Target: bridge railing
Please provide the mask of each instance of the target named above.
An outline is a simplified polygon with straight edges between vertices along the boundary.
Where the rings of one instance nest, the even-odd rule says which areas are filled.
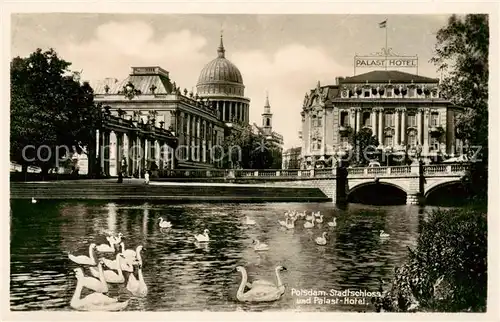
[[[262,170],[244,169],[214,169],[210,170],[196,169],[181,169],[167,170],[162,172],[161,177],[170,178],[260,178],[264,179],[269,178],[317,178],[334,177],[336,174],[336,168],[326,168],[322,169],[308,169],[304,170],[296,169],[266,169]],[[418,166],[391,166],[387,167],[367,167],[351,168],[347,169],[349,177],[397,176],[418,175]],[[449,175],[464,174],[468,168],[468,164],[439,164],[435,165],[423,165],[423,175]]]

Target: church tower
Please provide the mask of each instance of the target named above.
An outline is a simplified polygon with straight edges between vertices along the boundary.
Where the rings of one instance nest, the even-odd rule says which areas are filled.
[[[264,107],[264,113],[260,114],[262,115],[262,129],[263,133],[267,136],[271,136],[272,134],[272,114],[270,108],[269,98],[267,92],[266,95],[266,99]]]

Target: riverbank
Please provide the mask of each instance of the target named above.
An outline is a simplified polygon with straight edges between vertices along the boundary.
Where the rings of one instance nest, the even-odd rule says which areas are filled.
[[[194,202],[198,201],[209,202],[321,202],[330,200],[319,188],[303,187],[282,187],[265,185],[222,183],[206,183],[152,182],[148,185],[143,184],[143,180],[135,179],[124,179],[124,183],[117,183],[116,179],[90,180],[39,182],[10,182],[10,199],[29,199],[34,198],[39,200],[48,199],[115,200],[159,200],[183,202]]]

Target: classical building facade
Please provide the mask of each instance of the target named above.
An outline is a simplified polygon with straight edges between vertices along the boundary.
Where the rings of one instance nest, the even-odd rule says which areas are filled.
[[[300,169],[301,167],[301,152],[302,148],[300,147],[295,147],[293,148],[287,149],[287,150],[283,152],[282,161],[282,169]]]
[[[197,84],[197,94],[181,88],[171,79],[168,71],[158,66],[133,67],[128,77],[122,80],[109,79],[92,85],[95,96],[95,101],[101,103],[105,109],[109,110],[111,115],[142,125],[143,124],[167,130],[176,138],[176,144],[160,154],[176,161],[163,163],[167,169],[174,168],[213,168],[223,165],[211,152],[214,145],[222,145],[224,138],[229,132],[234,121],[249,123],[249,99],[245,97],[243,79],[237,67],[225,58],[225,50],[221,36],[220,44],[217,50],[217,57],[206,65],[200,73]],[[157,156],[157,150],[162,150],[157,140],[144,137],[142,145],[147,150],[146,155]],[[115,133],[110,131],[110,144],[122,144],[130,147],[130,138],[125,136],[120,142]],[[120,156],[111,156],[111,175],[116,175],[119,167],[117,163]],[[159,161],[154,158],[144,165],[148,169],[153,162],[157,167]]]
[[[333,160],[353,146],[352,135],[362,129],[369,129],[379,142],[378,149],[398,153],[419,149],[423,157],[441,154],[453,154],[459,142],[455,138],[455,119],[462,109],[451,104],[449,100],[441,97],[438,86],[440,80],[398,71],[385,71],[374,71],[346,78],[338,77],[335,84],[323,86],[318,82],[317,86],[306,93],[301,114],[302,118],[302,129],[301,133],[302,145],[301,158],[303,167],[311,167]]]

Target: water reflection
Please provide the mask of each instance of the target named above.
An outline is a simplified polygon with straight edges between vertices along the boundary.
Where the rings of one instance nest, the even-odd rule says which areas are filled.
[[[351,204],[335,209],[330,203],[286,204],[184,204],[165,205],[157,203],[133,204],[129,203],[71,202],[42,201],[35,206],[25,201],[13,201],[11,207],[11,310],[59,309],[69,310],[69,302],[76,284],[73,272],[74,264],[68,260],[67,253],[86,254],[89,243],[106,243],[105,231],[123,232],[126,248],[134,249],[141,243],[145,248],[143,273],[149,292],[146,298],[132,300],[126,310],[211,310],[218,311],[283,309],[297,311],[364,311],[370,308],[348,305],[297,305],[297,297],[291,295],[290,289],[342,290],[347,288],[374,291],[379,289],[379,278],[390,279],[395,267],[405,258],[407,247],[415,244],[424,209],[416,206],[394,206],[376,207]],[[275,281],[274,268],[279,264],[289,269],[281,275],[287,289],[282,299],[274,303],[244,304],[236,302],[235,295],[242,277],[234,270],[240,264],[248,270],[249,282],[256,278]],[[277,223],[290,208],[299,211],[321,211],[325,222],[309,230],[303,227],[303,220],[299,219],[294,229],[286,229]],[[131,298],[124,286],[113,286],[108,295],[123,300]],[[204,229],[210,229],[210,243],[195,243],[194,234],[202,233]],[[270,250],[256,253],[251,242],[255,239],[268,244]],[[319,246],[313,241],[324,231],[328,232],[327,246]],[[157,221],[160,216],[172,223],[173,228],[160,228]],[[381,229],[390,234],[390,239],[382,242],[378,236]],[[337,228],[329,227],[326,223],[337,217]],[[256,221],[256,225],[245,225],[247,216]]]

